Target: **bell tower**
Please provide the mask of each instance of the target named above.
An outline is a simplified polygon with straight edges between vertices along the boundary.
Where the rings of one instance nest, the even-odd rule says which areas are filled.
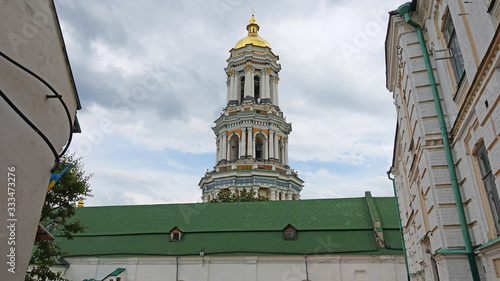
[[[227,94],[226,105],[220,117],[215,120],[213,130],[216,137],[216,164],[213,171],[208,171],[200,181],[199,186],[202,191],[203,202],[209,202],[222,190],[228,190],[234,193],[242,190],[253,191],[257,194],[268,197],[272,201],[301,199],[299,194],[303,187],[303,182],[295,171],[288,166],[288,138],[292,128],[291,123],[287,123],[279,106],[278,82],[281,66],[278,62],[279,57],[273,53],[269,44],[258,35],[259,27],[253,14],[247,26],[248,35],[237,42],[236,46],[230,50],[230,56],[227,60],[228,65],[225,69],[227,76]]]

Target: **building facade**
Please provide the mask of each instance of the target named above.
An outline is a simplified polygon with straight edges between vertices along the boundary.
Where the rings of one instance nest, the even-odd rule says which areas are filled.
[[[53,1],[49,0],[32,1],[28,0],[0,1],[0,35],[2,39],[0,63],[0,162],[2,189],[0,196],[0,217],[3,223],[0,229],[0,279],[18,281],[24,280],[33,246],[43,204],[54,164],[70,144],[72,133],[79,130],[76,120],[76,111],[81,108],[79,101],[57,16]]]
[[[394,197],[372,197],[368,191],[364,197],[354,198],[223,203],[205,203],[88,207],[77,208],[76,218],[88,227],[85,232],[74,235],[74,240],[68,240],[55,234],[57,243],[66,254],[63,263],[52,269],[64,272],[64,277],[70,280],[115,281],[205,280],[223,281],[227,280],[258,281],[333,280],[337,281],[370,280],[390,281],[405,280],[405,270]]]
[[[500,34],[499,23],[500,1],[430,1],[422,0],[404,4],[390,14],[386,43],[386,68],[387,88],[393,95],[397,113],[397,124],[391,173],[394,175],[411,280],[500,280],[500,204],[498,192],[500,185],[500,146],[498,142],[500,135],[500,77],[499,66]]]
[[[278,82],[281,66],[278,62],[279,57],[273,53],[269,44],[258,35],[259,27],[253,15],[247,27],[248,36],[238,41],[234,48],[230,50],[230,56],[227,61],[228,65],[225,69],[227,76],[227,94],[226,105],[220,117],[215,120],[214,132],[216,136],[216,165],[212,171],[208,171],[200,181],[199,186],[202,191],[203,202],[208,202],[216,197],[221,190],[228,190],[233,193],[243,191],[252,191],[259,195],[268,197],[271,201],[288,200],[298,200],[304,183],[298,176],[297,172],[291,169],[288,164],[288,138],[292,128],[291,124],[287,123],[279,106]]]

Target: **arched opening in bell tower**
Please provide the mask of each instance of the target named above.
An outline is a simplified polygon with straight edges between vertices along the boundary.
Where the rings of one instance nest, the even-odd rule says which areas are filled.
[[[263,147],[264,149],[264,141],[262,136],[261,135],[257,135],[255,141],[255,153],[256,153],[255,157],[257,161],[263,161],[264,159],[264,152]]]
[[[232,162],[238,160],[239,154],[239,144],[238,137],[237,135],[233,135],[230,140],[230,161]]]
[[[260,80],[259,76],[255,76],[254,79],[254,97],[255,103],[259,103],[260,99]]]
[[[279,149],[278,153],[278,157],[279,163],[285,164],[284,163],[284,144],[282,139],[280,138],[278,142],[278,149]]]
[[[240,104],[243,103],[244,97],[245,81],[245,77],[243,76],[240,80],[240,86],[239,88],[240,92],[239,90],[240,96]]]

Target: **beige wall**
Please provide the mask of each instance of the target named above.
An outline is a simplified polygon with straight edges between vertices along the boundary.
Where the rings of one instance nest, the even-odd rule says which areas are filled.
[[[442,280],[470,280],[469,266],[464,254],[440,254],[440,250],[463,248],[464,244],[453,194],[440,131],[430,85],[416,31],[398,15],[393,15],[390,20],[386,45],[387,63],[387,88],[392,92],[396,107],[398,125],[392,171],[395,178],[409,264],[413,279],[435,280],[433,270],[438,272]],[[498,68],[500,41],[497,31],[496,8],[487,14],[488,2],[476,2],[464,4],[459,1],[417,1],[415,10],[411,15],[413,20],[422,25],[431,63],[436,80],[450,140],[463,202],[473,246],[478,247],[497,237],[475,154],[480,144],[485,143],[498,190],[500,186],[500,150],[498,145],[500,116],[500,77]],[[464,61],[466,76],[460,86],[454,76],[450,59],[443,59],[450,54],[439,51],[447,48],[442,31],[446,15],[451,15]],[[493,260],[499,257],[496,253],[500,246],[495,244],[476,252],[480,274],[486,280],[497,280]]]

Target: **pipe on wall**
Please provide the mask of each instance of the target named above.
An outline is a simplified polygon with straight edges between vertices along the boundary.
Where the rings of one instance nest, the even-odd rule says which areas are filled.
[[[474,253],[463,206],[461,194],[459,189],[455,167],[447,130],[437,88],[426,45],[422,30],[420,25],[411,19],[411,17],[409,13],[411,9],[411,3],[405,3],[397,9],[398,13],[403,16],[406,22],[407,23],[416,29],[430,83],[440,128],[451,182],[457,209],[467,256],[472,276],[474,281],[479,281],[480,279],[478,268]]]
[[[400,232],[402,245],[406,270],[407,276],[408,281],[410,281],[409,269],[408,264],[406,253],[406,249],[404,241],[404,237],[402,229],[401,218],[399,210],[399,204],[397,198],[396,185],[395,187],[394,179],[390,177],[391,172],[390,169],[387,173],[388,179],[392,181],[393,188],[396,205],[396,210],[398,222],[398,224]]]

